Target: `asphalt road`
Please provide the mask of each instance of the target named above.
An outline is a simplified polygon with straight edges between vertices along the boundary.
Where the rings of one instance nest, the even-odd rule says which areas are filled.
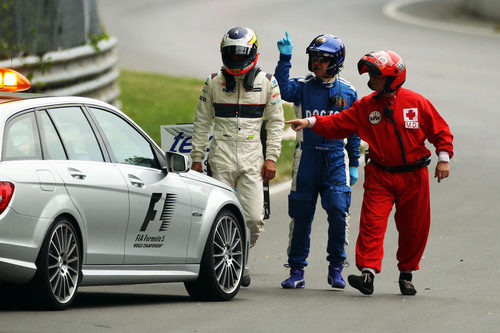
[[[318,34],[326,32],[338,35],[346,43],[347,55],[343,76],[357,86],[359,96],[368,95],[367,78],[358,76],[355,66],[358,59],[367,51],[384,48],[395,50],[404,58],[408,69],[407,87],[427,96],[449,123],[455,137],[455,151],[450,178],[440,184],[431,179],[432,222],[431,232],[420,270],[413,275],[418,294],[414,297],[399,296],[395,255],[397,236],[392,217],[386,235],[383,271],[375,279],[375,295],[368,297],[349,287],[342,291],[331,290],[326,282],[326,218],[320,208],[313,225],[311,254],[306,274],[306,290],[283,290],[279,283],[288,275],[285,268],[288,233],[287,190],[272,193],[272,218],[267,222],[266,231],[251,253],[252,285],[242,290],[232,302],[200,303],[191,301],[181,284],[168,284],[81,288],[74,307],[64,312],[39,312],[25,307],[15,291],[4,292],[0,300],[0,332],[80,331],[127,332],[160,330],[170,332],[223,332],[227,331],[260,332],[288,331],[345,332],[363,331],[382,332],[436,332],[447,331],[470,332],[498,332],[500,325],[500,253],[498,223],[500,182],[497,173],[500,157],[500,142],[496,137],[499,125],[496,98],[500,86],[497,72],[500,38],[496,33],[470,33],[467,23],[450,14],[454,0],[443,1],[438,5],[400,8],[403,20],[395,20],[382,13],[387,0],[294,1],[289,0],[255,1],[150,0],[138,1],[101,0],[100,5],[101,18],[108,31],[119,38],[121,64],[123,68],[202,78],[218,69],[220,62],[218,46],[223,33],[233,26],[244,25],[256,29],[261,45],[260,66],[266,71],[273,72],[278,55],[276,43],[288,29],[295,47],[292,75],[305,74],[306,68],[305,46]],[[350,245],[346,250],[352,266],[345,269],[345,275],[354,273],[354,244],[357,233],[362,194],[363,171],[353,189]],[[441,29],[428,22],[423,25],[415,25],[410,16],[415,13],[420,17],[455,24],[457,29]]]

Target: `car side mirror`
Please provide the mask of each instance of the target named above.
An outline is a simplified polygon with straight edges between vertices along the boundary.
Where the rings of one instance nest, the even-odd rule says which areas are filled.
[[[167,164],[166,168],[165,168],[167,172],[186,172],[190,170],[191,165],[188,157],[182,154],[168,151],[166,154]]]

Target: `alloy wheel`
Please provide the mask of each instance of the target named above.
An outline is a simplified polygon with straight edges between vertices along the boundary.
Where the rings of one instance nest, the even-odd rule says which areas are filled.
[[[61,303],[65,303],[71,300],[77,288],[79,274],[80,260],[79,249],[77,239],[73,229],[67,223],[62,223],[56,227],[51,236],[48,249],[48,282],[53,295]]]
[[[214,265],[213,265],[215,276],[220,288],[227,293],[232,293],[238,286],[241,278],[243,265],[243,246],[242,237],[238,223],[232,216],[222,215],[217,224],[213,237],[213,255]]]

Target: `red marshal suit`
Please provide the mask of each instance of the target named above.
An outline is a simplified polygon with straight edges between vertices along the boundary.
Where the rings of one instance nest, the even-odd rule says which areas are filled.
[[[365,167],[364,195],[360,223],[360,229],[356,246],[356,265],[360,270],[364,267],[372,267],[377,273],[381,271],[383,253],[383,241],[389,215],[393,205],[396,205],[395,220],[399,235],[397,257],[399,271],[418,270],[420,260],[424,251],[428,236],[430,223],[429,177],[426,160],[432,153],[424,145],[426,139],[436,147],[436,154],[446,151],[451,159],[453,155],[453,137],[447,124],[428,100],[419,94],[407,89],[401,88],[396,91],[395,95],[389,98],[373,93],[354,103],[352,107],[340,113],[316,118],[312,128],[313,131],[327,138],[345,138],[356,134],[369,144],[369,157],[371,161]]]

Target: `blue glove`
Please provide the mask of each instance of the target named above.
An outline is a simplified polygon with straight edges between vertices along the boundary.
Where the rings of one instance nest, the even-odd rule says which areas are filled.
[[[349,167],[350,179],[350,186],[354,185],[356,182],[358,178],[358,171],[356,167],[351,166]]]
[[[281,54],[291,55],[292,53],[293,45],[290,39],[289,34],[286,30],[286,37],[278,41],[277,44],[279,50]]]

